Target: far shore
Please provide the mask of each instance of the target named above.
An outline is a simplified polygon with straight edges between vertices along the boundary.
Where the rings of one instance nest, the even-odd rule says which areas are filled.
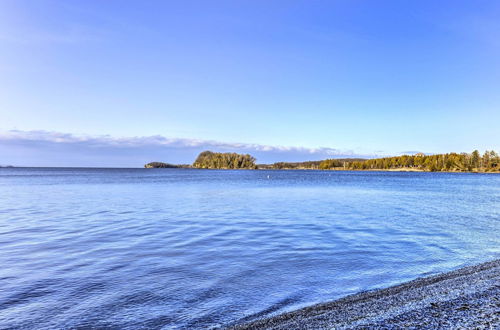
[[[432,171],[416,168],[404,168],[382,169],[356,169],[332,168],[328,169],[310,168],[268,168],[246,169],[229,169],[225,168],[211,169],[201,169],[204,170],[254,170],[285,171],[293,171],[297,170],[302,171],[335,171],[358,172],[413,172],[436,173],[463,173],[498,174],[500,173],[500,171],[437,171]],[[199,170],[199,168],[187,167],[181,167],[184,168],[195,169]]]
[[[388,172],[413,172],[446,173],[500,173],[500,171],[432,171],[416,168],[403,168],[381,169],[351,169],[336,168],[332,169],[325,169],[325,171],[365,171]],[[323,170],[321,169],[316,169],[319,170]],[[303,169],[306,170],[308,169]]]
[[[471,171],[432,171],[416,168],[403,168],[381,169],[364,169],[334,168],[327,169],[311,168],[265,168],[249,169],[243,168],[239,169],[219,168],[197,168],[187,165],[181,165],[177,167],[161,168],[159,169],[181,169],[204,170],[247,170],[249,171],[258,170],[281,171],[279,170],[290,171],[338,171],[361,172],[414,172],[437,173],[465,173],[488,174],[500,174],[500,171],[479,171],[475,170]],[[57,168],[80,169],[133,169],[138,167],[75,167],[41,166],[0,166],[0,169],[27,168]],[[155,168],[150,168],[146,167],[146,169],[153,169]]]
[[[194,162],[190,165],[179,165],[156,161],[145,164],[145,168],[180,168],[219,169],[293,169],[326,170],[357,170],[380,171],[417,172],[476,172],[480,173],[495,172],[500,172],[500,155],[494,151],[485,151],[482,157],[477,149],[470,153],[452,153],[428,155],[417,153],[413,155],[407,155],[379,158],[334,158],[312,161],[291,162],[283,161],[267,164],[256,164],[256,158],[248,154],[212,152],[207,150],[200,153]]]
[[[493,261],[467,267],[438,275],[417,279],[403,284],[379,290],[365,292],[353,295],[331,302],[312,306],[268,318],[255,320],[248,323],[241,321],[230,328],[235,329],[305,329],[398,328],[500,328],[499,306],[500,288],[500,258]]]

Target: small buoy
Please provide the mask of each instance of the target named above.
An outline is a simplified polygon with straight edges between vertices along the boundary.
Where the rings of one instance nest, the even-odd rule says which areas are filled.
[[[267,175],[268,180],[270,177],[270,175]]]

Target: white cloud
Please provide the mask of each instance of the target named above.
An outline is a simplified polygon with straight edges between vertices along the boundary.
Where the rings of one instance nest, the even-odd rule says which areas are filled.
[[[318,160],[328,158],[357,157],[371,157],[358,154],[352,151],[326,147],[310,148],[290,146],[279,146],[244,143],[235,143],[207,140],[164,137],[160,135],[128,137],[116,137],[108,135],[93,136],[89,135],[77,135],[66,133],[39,130],[29,131],[11,130],[0,133],[0,152],[2,164],[11,164],[17,166],[98,166],[121,167],[139,167],[150,161],[164,161],[172,163],[192,163],[200,151],[209,150],[220,152],[229,152],[248,153],[256,157],[259,163],[271,163],[279,161],[295,161]]]
[[[64,144],[85,144],[95,147],[135,147],[158,146],[181,148],[195,148],[199,147],[214,148],[240,150],[252,150],[266,152],[296,152],[307,153],[312,155],[317,154],[340,155],[353,154],[353,151],[343,151],[333,148],[311,148],[287,146],[275,146],[258,144],[236,143],[231,143],[208,140],[174,138],[170,138],[159,135],[136,137],[113,137],[109,135],[92,136],[88,135],[77,135],[66,133],[55,132],[39,130],[32,131],[11,130],[0,134],[0,141],[22,141],[45,142]]]

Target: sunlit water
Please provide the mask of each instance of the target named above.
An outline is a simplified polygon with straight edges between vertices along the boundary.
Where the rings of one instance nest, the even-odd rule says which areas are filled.
[[[295,171],[225,171],[161,169],[0,169],[0,328],[72,328],[76,327],[147,328],[202,328],[227,325],[331,300],[360,291],[389,286],[418,277],[496,258],[500,255],[500,174]]]

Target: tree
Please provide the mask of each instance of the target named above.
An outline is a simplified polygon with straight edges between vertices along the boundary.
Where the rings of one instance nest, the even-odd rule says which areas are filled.
[[[474,150],[472,153],[471,158],[471,164],[473,168],[479,168],[480,166],[480,154],[478,150]]]
[[[482,158],[482,167],[489,169],[491,166],[490,153],[489,151],[485,151]]]

